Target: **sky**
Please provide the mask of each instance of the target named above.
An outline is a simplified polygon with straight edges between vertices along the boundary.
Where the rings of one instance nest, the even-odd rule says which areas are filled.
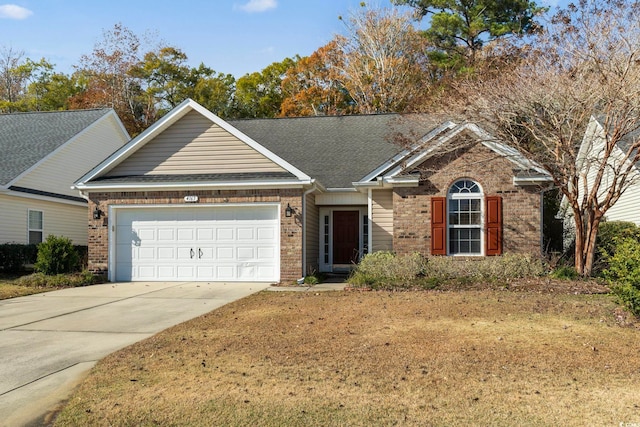
[[[361,0],[111,0],[0,0],[0,49],[24,52],[24,57],[37,61],[43,58],[55,65],[56,71],[70,74],[82,55],[91,53],[96,43],[103,39],[103,33],[120,23],[140,37],[148,35],[155,41],[181,49],[188,57],[191,67],[203,63],[216,71],[240,77],[245,74],[260,71],[270,64],[296,55],[307,56],[330,41],[334,35],[343,32],[344,25],[339,18],[359,9]],[[367,1],[369,5],[386,7],[390,5],[390,0]],[[568,0],[545,0],[537,3],[554,6]]]

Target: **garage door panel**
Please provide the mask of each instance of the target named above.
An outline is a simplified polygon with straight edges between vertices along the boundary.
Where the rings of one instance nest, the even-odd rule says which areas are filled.
[[[235,281],[249,280],[276,281],[279,277],[279,254],[278,239],[279,207],[272,205],[256,207],[246,206],[187,208],[125,208],[116,210],[115,252],[116,280],[190,280]]]
[[[249,261],[254,259],[255,257],[255,248],[251,247],[240,247],[238,248],[237,249],[237,259],[240,261]]]
[[[216,239],[219,241],[232,241],[234,238],[234,233],[232,228],[228,227],[221,227],[216,229]]]

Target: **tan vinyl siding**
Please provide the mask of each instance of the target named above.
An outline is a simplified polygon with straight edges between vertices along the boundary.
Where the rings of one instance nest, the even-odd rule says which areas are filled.
[[[59,194],[80,197],[78,190],[71,190],[73,183],[100,162],[126,143],[126,138],[113,116],[107,115],[92,125],[70,142],[66,144],[21,178],[11,185]]]
[[[335,206],[337,205],[342,206],[367,205],[368,201],[366,193],[354,192],[330,192],[328,193],[318,194],[316,197],[316,205],[321,206]]]
[[[307,276],[318,271],[319,255],[319,211],[315,204],[316,195],[312,194],[308,194],[306,197],[306,227],[305,231],[306,235],[306,266],[304,266]]]
[[[0,195],[0,244],[12,242],[23,244],[28,242],[28,234],[27,221],[29,209],[43,211],[43,240],[49,235],[64,236],[69,238],[77,245],[87,245],[88,227],[88,207],[68,205],[22,197],[16,197],[8,195]]]
[[[107,176],[194,174],[219,173],[283,172],[284,169],[233,135],[210,121],[197,112],[191,111],[174,124],[109,172]]]
[[[371,252],[393,249],[393,194],[392,190],[376,190],[372,192],[372,216],[371,220],[372,228],[372,245]]]

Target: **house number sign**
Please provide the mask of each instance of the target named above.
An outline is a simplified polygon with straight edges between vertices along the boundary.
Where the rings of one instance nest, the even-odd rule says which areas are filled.
[[[198,202],[198,196],[194,195],[187,195],[189,196],[184,196],[184,202],[189,203],[193,203]]]

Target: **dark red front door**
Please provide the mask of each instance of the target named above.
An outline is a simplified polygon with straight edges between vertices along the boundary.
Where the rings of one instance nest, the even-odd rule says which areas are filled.
[[[359,245],[359,211],[333,211],[333,264],[350,264],[358,261]]]

